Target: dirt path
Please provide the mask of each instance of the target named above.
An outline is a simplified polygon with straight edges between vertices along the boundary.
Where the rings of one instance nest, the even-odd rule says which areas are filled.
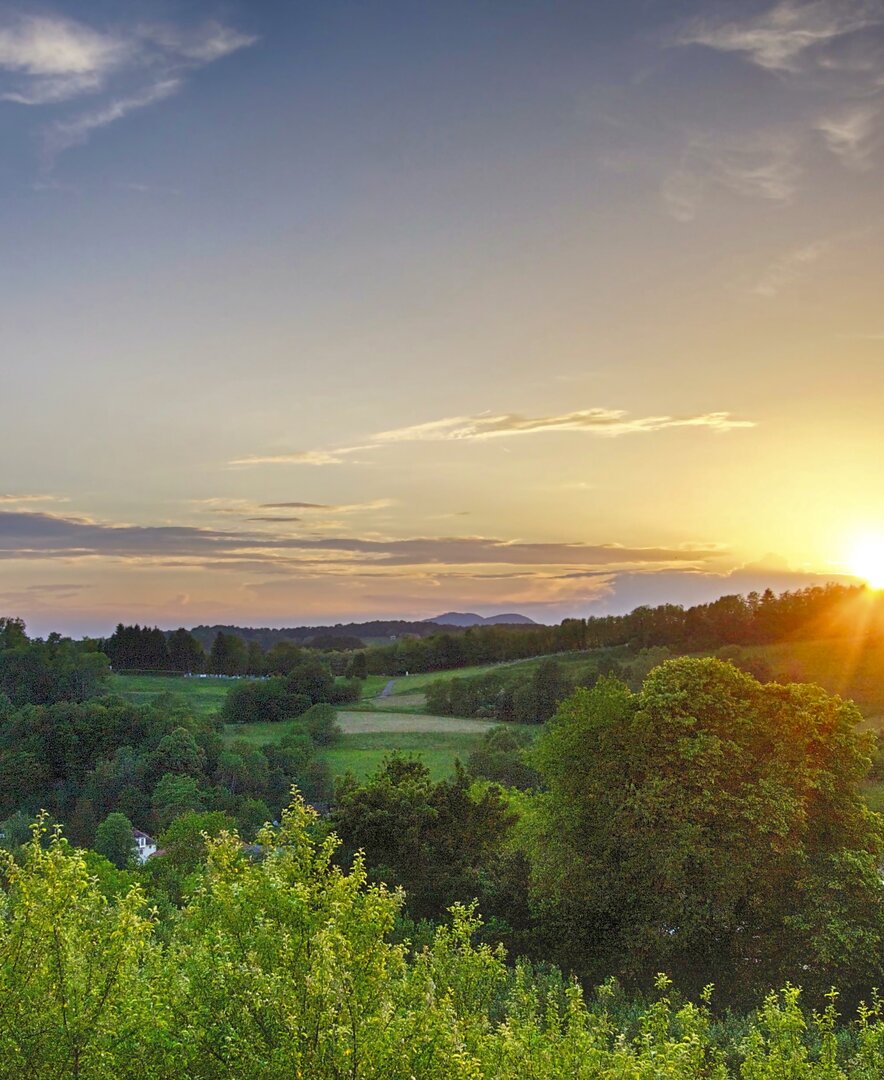
[[[345,734],[352,734],[376,732],[441,732],[481,734],[494,726],[492,722],[472,719],[440,717],[423,714],[398,714],[374,712],[340,711],[337,717],[339,725]]]

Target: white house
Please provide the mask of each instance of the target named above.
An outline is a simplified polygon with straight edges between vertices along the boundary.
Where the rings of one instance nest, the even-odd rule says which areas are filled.
[[[133,833],[137,849],[136,854],[137,861],[142,865],[157,852],[157,845],[154,839],[147,834],[134,828]]]

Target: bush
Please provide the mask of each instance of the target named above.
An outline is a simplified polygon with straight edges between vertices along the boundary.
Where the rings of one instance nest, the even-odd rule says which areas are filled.
[[[330,746],[339,740],[342,734],[341,729],[337,722],[337,714],[333,707],[326,703],[312,705],[300,718],[300,722],[314,743],[318,746]]]

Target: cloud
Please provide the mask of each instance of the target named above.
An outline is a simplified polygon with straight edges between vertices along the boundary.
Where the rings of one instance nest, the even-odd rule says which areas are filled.
[[[723,189],[746,198],[754,198],[776,203],[788,203],[796,192],[801,171],[797,163],[799,140],[793,133],[782,131],[761,131],[750,135],[725,139],[710,135],[694,135],[688,141],[678,166],[665,177],[661,186],[661,195],[665,208],[677,221],[688,222],[695,218],[704,199],[711,188]]]
[[[773,298],[784,288],[799,279],[809,265],[817,261],[830,245],[825,241],[816,241],[784,255],[770,264],[752,290],[755,294],[768,298]]]
[[[152,24],[139,27],[137,33],[142,40],[152,42],[166,52],[199,65],[204,65],[225,57],[256,42],[257,38],[221,24],[216,21],[210,21],[197,28],[183,28],[167,24]]]
[[[332,504],[292,501],[290,502],[279,502],[263,503],[259,504],[261,509],[294,509],[311,510],[315,509],[326,510],[332,509]]]
[[[425,566],[542,566],[603,567],[697,565],[724,554],[720,546],[697,544],[669,547],[632,547],[613,543],[591,544],[564,541],[540,543],[484,537],[427,537],[378,539],[355,536],[304,537],[264,532],[204,529],[187,526],[118,525],[40,511],[0,510],[0,558],[22,560],[79,560],[100,558],[239,571],[257,569],[290,573],[315,564],[325,571],[364,568],[384,569]]]
[[[63,151],[86,141],[92,132],[173,95],[180,90],[191,72],[253,44],[258,39],[214,21],[188,27],[169,24],[140,24],[103,30],[61,15],[17,13],[0,20],[0,75],[5,73],[7,86],[0,86],[0,99],[28,106],[57,106],[89,95],[105,97],[89,110],[55,120],[43,132],[43,161],[47,169]]]
[[[256,455],[233,460],[228,464],[238,466],[269,464],[341,464],[354,452],[405,443],[480,440],[536,434],[553,431],[581,432],[606,437],[612,437],[677,428],[705,428],[718,432],[754,427],[755,421],[732,419],[730,412],[716,412],[685,416],[664,415],[632,418],[623,410],[592,408],[553,416],[531,417],[513,413],[455,416],[375,433],[368,443],[355,447],[316,450],[274,455]],[[382,500],[371,504],[354,504],[355,509],[378,508],[386,503]],[[345,511],[343,507],[327,507],[334,510]]]
[[[69,499],[49,494],[31,494],[0,494],[0,505],[10,504],[12,505],[30,503],[53,502],[67,502]]]
[[[298,509],[303,511],[318,510],[343,514],[349,514],[386,509],[396,505],[395,499],[381,498],[360,503],[342,504],[323,504],[303,502],[284,502],[259,504],[259,509]]]
[[[18,87],[0,94],[1,99],[29,105],[56,103],[100,88],[110,73],[118,69],[131,57],[133,44],[113,34],[100,32],[73,20],[59,16],[17,14],[0,25],[0,68],[19,77]]]
[[[233,466],[245,466],[261,464],[299,464],[317,466],[343,464],[347,456],[362,447],[332,450],[312,450],[278,454],[254,455],[231,460],[229,464]]]
[[[700,45],[722,52],[738,54],[759,67],[776,72],[793,72],[798,70],[806,59],[847,35],[854,34],[880,24],[884,21],[879,4],[847,0],[781,0],[766,10],[746,18],[724,19],[717,17],[702,16],[689,22],[676,34],[675,43],[681,45]]]
[[[254,522],[276,523],[291,522],[299,522],[303,520],[301,517],[271,516],[251,516],[246,518],[247,521]]]
[[[147,107],[173,95],[183,87],[183,81],[178,78],[169,78],[147,87],[142,91],[131,96],[117,99],[95,110],[82,113],[68,120],[56,122],[45,131],[43,143],[45,164],[50,165],[64,151],[87,141],[92,132],[124,117],[133,111]]]
[[[822,117],[817,121],[815,127],[822,134],[828,149],[850,168],[859,169],[867,168],[873,147],[873,138],[876,132],[876,122],[880,109],[870,105],[850,106],[836,114]]]
[[[577,431],[609,437],[683,427],[703,427],[721,431],[755,426],[752,421],[730,419],[730,413],[718,412],[684,417],[658,416],[630,418],[624,410],[595,408],[546,417],[529,417],[519,414],[508,414],[453,417],[383,432],[374,437],[380,443],[435,441],[480,440],[499,437],[535,434],[552,431]]]

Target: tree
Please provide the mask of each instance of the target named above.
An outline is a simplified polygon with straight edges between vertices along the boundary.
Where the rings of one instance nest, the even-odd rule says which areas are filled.
[[[11,617],[0,617],[0,650],[5,649],[19,648],[28,644],[25,624],[22,619]]]
[[[342,734],[342,730],[337,720],[337,713],[331,705],[326,703],[312,705],[300,718],[300,722],[314,743],[318,746],[330,746],[339,740]]]
[[[169,661],[171,669],[187,673],[200,672],[204,670],[206,662],[205,652],[202,646],[192,633],[184,628],[180,628],[169,635],[168,642]]]
[[[175,818],[185,813],[201,810],[203,806],[203,797],[196,779],[190,776],[165,773],[157,784],[152,797],[152,810],[155,822],[161,828],[167,828]]]
[[[311,704],[329,701],[334,685],[334,680],[328,667],[316,658],[308,658],[300,661],[291,671],[285,680],[286,690],[291,695],[302,695],[308,698]]]
[[[394,756],[385,760],[381,768],[362,785],[343,783],[331,819],[349,851],[364,850],[369,871],[376,879],[405,887],[409,897],[409,911],[416,917],[440,917],[453,902],[469,902],[484,893],[484,879],[492,874],[502,839],[514,823],[515,815],[494,785],[472,794],[467,776],[459,766],[453,778],[433,783],[428,769],[421,762]]]
[[[216,636],[211,647],[210,660],[211,671],[216,674],[232,676],[245,674],[248,668],[248,656],[246,644],[240,637],[219,631]]]
[[[111,812],[97,828],[93,846],[96,852],[108,859],[117,869],[128,869],[135,864],[137,847],[135,841],[132,823],[126,816],[118,812]]]
[[[179,726],[162,738],[156,749],[150,756],[150,767],[154,776],[161,776],[166,773],[177,774],[185,774],[198,777],[202,774],[205,763],[205,755],[192,733]]]
[[[536,831],[532,854],[535,901],[548,917],[550,940],[564,935],[567,951],[589,977],[614,974],[646,984],[660,969],[674,972],[687,987],[722,982],[734,996],[747,995],[771,981],[792,979],[821,992],[836,981],[861,985],[872,978],[881,959],[884,894],[878,871],[884,849],[881,819],[866,808],[858,787],[869,766],[870,740],[855,729],[861,717],[855,707],[812,686],[764,684],[716,659],[671,660],[650,673],[638,695],[611,679],[574,693],[539,737],[532,757],[549,790],[535,799]]]
[[[501,725],[486,732],[480,744],[470,754],[466,768],[472,775],[493,781],[505,786],[521,789],[528,789],[539,786],[540,775],[525,760],[525,751],[533,742],[533,733],[523,728],[515,728],[511,725]]]
[[[28,842],[31,836],[32,819],[26,814],[21,811],[17,811],[5,820],[0,822],[0,847],[12,852]]]
[[[353,653],[346,670],[346,677],[352,679],[365,680],[367,677],[367,663],[365,651],[358,651]]]
[[[286,640],[276,642],[268,651],[265,656],[265,668],[271,674],[282,675],[288,674],[301,660],[303,656],[303,649],[293,642]]]

